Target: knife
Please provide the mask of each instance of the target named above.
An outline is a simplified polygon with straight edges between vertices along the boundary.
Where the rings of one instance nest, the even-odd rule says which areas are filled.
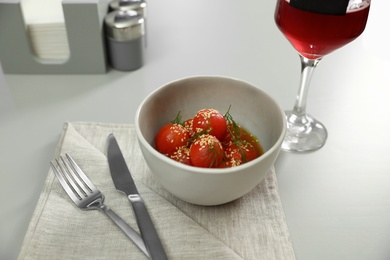
[[[112,179],[117,190],[126,194],[132,206],[140,232],[143,240],[151,258],[161,260],[168,259],[154,226],[144,202],[139,193],[117,142],[115,136],[111,133],[108,137],[108,145],[107,156]]]

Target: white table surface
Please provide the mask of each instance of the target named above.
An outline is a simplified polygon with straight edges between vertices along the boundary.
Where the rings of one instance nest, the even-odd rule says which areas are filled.
[[[298,89],[300,66],[297,54],[275,26],[273,16],[276,1],[170,0],[163,1],[149,0],[147,61],[144,67],[134,72],[120,72],[112,70],[102,75],[0,75],[0,260],[16,259],[49,168],[64,121],[93,121],[119,123],[133,123],[136,109],[144,97],[162,84],[183,77],[197,75],[223,75],[237,78],[253,83],[275,97],[284,109],[291,109]],[[387,27],[390,21],[388,0],[373,0],[369,19],[365,32],[354,42],[324,58],[315,72],[310,90],[307,110],[326,125],[329,135],[326,145],[318,151],[304,154],[282,152],[275,165],[281,197],[297,259],[304,260],[386,260],[390,259],[390,120],[390,55],[388,51],[390,44]]]

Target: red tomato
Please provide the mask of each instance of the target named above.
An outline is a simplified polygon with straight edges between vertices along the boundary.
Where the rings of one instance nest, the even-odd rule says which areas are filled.
[[[167,124],[160,129],[156,136],[155,140],[155,144],[156,150],[168,156],[172,155],[176,150],[183,146],[187,145],[189,138],[189,133],[182,125],[178,124]]]
[[[232,158],[228,160],[227,159],[222,161],[218,166],[218,168],[229,168],[243,164],[242,160],[234,158]]]
[[[228,161],[223,160],[218,166],[217,168],[228,168],[232,167],[229,163]]]
[[[189,131],[190,137],[192,137],[196,134],[195,133],[193,130],[193,118],[191,118],[187,120],[184,123],[184,127]]]
[[[226,134],[227,129],[227,125],[225,117],[218,111],[214,109],[202,109],[196,114],[193,120],[193,131],[196,133],[202,133],[209,134],[215,136],[218,140],[222,140]]]
[[[232,123],[228,123],[227,126],[227,130],[224,137],[222,141],[224,146],[228,146],[234,140],[240,140],[243,132],[241,127],[238,125],[233,125]]]
[[[232,160],[240,164],[251,161],[252,160],[258,157],[259,157],[259,152],[253,144],[247,141],[243,140],[240,141],[236,143],[232,142],[231,141],[229,146],[225,149],[225,155],[227,159],[228,160]]]
[[[190,156],[193,167],[194,166],[206,168],[211,168],[216,167],[220,164],[224,157],[224,151],[221,142],[214,136],[208,134],[204,134],[196,138],[190,147]]]
[[[189,148],[185,146],[182,146],[178,148],[174,153],[170,155],[170,158],[182,163],[189,165],[192,165],[190,157],[190,150]]]
[[[257,139],[249,132],[236,123],[228,111],[225,116],[214,109],[202,109],[192,118],[183,121],[179,112],[174,120],[160,129],[155,139],[155,146],[158,151],[179,162],[189,165],[200,167],[216,167],[223,168],[237,166],[254,159],[258,157],[262,154],[262,150]]]

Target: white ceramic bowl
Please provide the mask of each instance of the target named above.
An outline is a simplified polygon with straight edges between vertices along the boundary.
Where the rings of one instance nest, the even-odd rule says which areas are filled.
[[[208,76],[197,76],[182,79],[169,83],[152,92],[140,105],[136,114],[135,122],[136,132],[143,155],[149,168],[164,188],[177,197],[190,203],[202,205],[217,205],[232,201],[246,194],[259,184],[271,169],[279,153],[286,130],[286,119],[283,111],[276,101],[262,90],[246,82],[231,78]],[[200,168],[186,165],[175,161],[158,152],[154,147],[154,139],[159,129],[173,119],[180,110],[184,120],[193,116],[202,108],[214,108],[224,114],[231,104],[230,112],[236,122],[247,129],[258,138],[264,151],[263,155],[256,159],[236,167],[221,169]]]

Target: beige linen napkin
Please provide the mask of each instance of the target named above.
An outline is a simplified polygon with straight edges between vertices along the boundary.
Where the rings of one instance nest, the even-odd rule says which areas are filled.
[[[56,151],[55,157],[68,152],[106,197],[106,204],[136,230],[138,230],[131,207],[125,195],[116,191],[110,176],[106,154],[106,141],[109,133],[114,132],[139,191],[145,202],[168,255],[170,259],[263,259],[268,260],[295,259],[293,250],[278,191],[275,174],[273,169],[264,180],[248,194],[233,202],[218,206],[198,206],[181,201],[163,189],[149,170],[140,151],[133,125],[77,122],[66,123]],[[29,227],[18,259],[147,259],[140,251],[105,215],[98,211],[82,211],[73,204],[56,179],[54,173],[50,170]]]

